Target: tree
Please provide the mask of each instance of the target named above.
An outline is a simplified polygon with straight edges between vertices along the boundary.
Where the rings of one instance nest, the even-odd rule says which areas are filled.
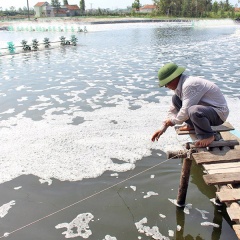
[[[132,8],[136,9],[136,11],[139,11],[140,7],[140,0],[135,0],[132,5]]]
[[[182,8],[182,15],[185,17],[190,17],[192,14],[191,9],[190,0],[184,0]]]
[[[68,0],[63,0],[63,5],[66,6],[64,5],[69,5],[68,2]]]
[[[101,16],[103,14],[101,8],[98,8],[98,15]]]
[[[229,2],[230,1],[226,0],[224,8],[225,8],[225,11],[228,11],[230,8]]]
[[[59,0],[51,0],[51,5],[56,8],[57,11],[55,12],[58,14],[61,4],[60,4]]]
[[[85,11],[85,0],[80,0],[80,9],[83,14]]]
[[[160,0],[158,1],[154,1],[158,4],[156,4],[158,9],[160,13],[164,15],[168,15],[170,10],[171,2],[171,0]]]
[[[230,4],[230,0],[152,0],[154,4],[157,8],[157,14],[162,15],[166,15],[176,17],[207,17],[211,16],[211,11],[214,15],[218,14],[222,17],[234,17],[234,7]],[[138,0],[134,0],[134,2],[131,7],[137,10],[140,8],[140,4]]]
[[[19,7],[18,12],[21,16],[23,14],[23,10],[24,9],[20,8]]]
[[[10,9],[10,11],[15,12],[16,10],[14,6],[11,6]]]
[[[26,15],[28,14],[28,8],[27,7],[23,7],[23,14]]]
[[[217,3],[216,0],[213,4],[212,9],[215,14],[217,14],[219,9],[218,1]]]
[[[51,4],[53,7],[60,8],[61,4],[60,4],[59,0],[51,0]]]

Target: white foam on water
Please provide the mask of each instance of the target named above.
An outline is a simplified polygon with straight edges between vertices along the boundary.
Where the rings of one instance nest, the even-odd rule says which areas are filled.
[[[69,223],[61,223],[55,226],[56,229],[66,228],[67,230],[62,233],[64,235],[65,233],[65,238],[73,238],[77,237],[88,238],[91,234],[92,236],[92,232],[89,228],[89,222],[95,217],[90,213],[84,213],[79,215]]]
[[[174,237],[174,231],[172,230],[168,230],[168,233],[170,237]]]
[[[178,203],[177,205],[177,200],[175,199],[167,199],[175,205],[179,207],[181,207]]]
[[[166,218],[166,215],[162,214],[160,214],[158,215],[162,218]]]
[[[38,96],[38,100],[37,98],[36,101],[45,102],[51,100],[51,99],[44,96],[45,95],[42,95]]]
[[[0,183],[9,181],[23,174],[32,174],[37,176],[41,179],[50,179],[55,178],[61,180],[76,181],[85,178],[97,177],[107,170],[118,172],[127,171],[134,168],[136,162],[146,156],[151,155],[151,149],[181,148],[181,143],[176,139],[173,127],[169,129],[163,137],[156,143],[151,143],[150,139],[154,131],[158,128],[166,114],[166,109],[155,103],[143,104],[142,102],[142,107],[136,110],[130,110],[127,104],[118,105],[114,108],[103,108],[90,112],[81,112],[74,108],[71,114],[56,114],[56,111],[60,111],[65,108],[52,108],[45,110],[42,121],[35,121],[24,117],[25,111],[7,120],[0,121],[1,133],[1,137],[0,141],[1,147],[1,163],[2,173],[0,177]],[[84,118],[85,122],[76,126],[71,124],[76,117]],[[122,164],[113,163],[113,157],[121,160]],[[43,105],[38,105],[41,109],[47,106],[43,102]],[[38,109],[35,105],[31,110]],[[113,119],[117,124],[112,123]]]
[[[44,102],[30,107],[29,110],[47,109],[41,121],[34,121],[28,118],[24,117],[25,112],[21,112],[15,116],[0,122],[1,134],[0,142],[1,148],[1,156],[0,160],[2,172],[0,179],[0,183],[8,181],[22,175],[33,174],[41,179],[48,180],[54,178],[64,181],[77,181],[86,178],[91,178],[100,176],[105,171],[121,172],[130,170],[134,168],[136,161],[140,160],[144,157],[151,155],[151,150],[154,149],[165,151],[183,149],[183,145],[188,141],[185,136],[177,136],[175,132],[174,128],[168,128],[166,132],[162,135],[158,142],[152,143],[150,140],[152,135],[161,125],[163,121],[167,116],[167,111],[171,100],[170,96],[159,98],[160,103],[149,103],[145,101],[138,101],[139,109],[134,110],[130,110],[128,101],[125,101],[113,108],[101,108],[91,112],[80,112],[79,107],[59,108],[51,108],[51,102]],[[230,114],[228,120],[236,129],[240,129],[240,122],[237,114],[240,103],[240,99],[227,97],[230,109]],[[85,121],[77,126],[72,124],[75,117],[81,117]],[[115,158],[123,162],[121,164],[111,161]],[[49,99],[42,96],[38,100],[46,101]],[[4,113],[12,113],[15,109],[10,109]],[[65,114],[57,114],[57,111],[64,111]]]
[[[81,92],[79,91],[71,91],[73,92],[65,93],[64,95],[72,97],[72,98],[67,100],[70,102],[71,102],[75,103],[82,100],[82,98],[77,95]]]
[[[51,95],[52,98],[56,101],[61,104],[65,102],[64,101],[60,99],[62,98],[59,97],[59,95]]]
[[[177,225],[177,231],[180,231],[182,228],[180,225]]]
[[[33,110],[31,111],[36,110],[42,110],[47,108],[48,107],[53,105],[53,103],[49,102],[51,103],[43,103],[29,107],[29,110]]]
[[[119,175],[118,173],[112,173],[114,174],[111,174],[109,175],[117,178]]]
[[[22,186],[18,186],[20,187],[14,187],[14,190],[18,190],[22,188]]]
[[[206,214],[210,213],[204,210],[201,210],[197,208],[195,209],[200,212],[202,216],[203,219],[208,219],[208,217],[206,217]]]
[[[215,201],[217,200],[215,198],[211,198],[213,199],[210,199],[210,203],[211,201],[214,205],[221,206],[222,206],[222,204]]]
[[[18,91],[20,91],[24,89],[25,89],[29,88],[23,85],[19,86],[15,89]]]
[[[28,97],[22,97],[19,99],[17,99],[18,102],[27,101],[28,99]]]
[[[138,222],[135,223],[135,225],[139,233],[143,233],[147,236],[151,236],[152,239],[159,240],[169,240],[169,238],[164,236],[159,232],[159,228],[157,226],[153,226],[151,229],[149,226],[143,226],[147,223],[147,219],[145,216],[143,219]]]
[[[136,186],[130,186],[130,188],[134,191],[136,191]]]
[[[5,217],[8,213],[8,211],[13,207],[11,206],[15,205],[15,201],[13,200],[8,203],[4,204],[0,207],[0,216],[1,218]]]
[[[15,109],[13,108],[11,109],[10,109],[4,112],[1,112],[0,114],[6,114],[7,113],[8,114],[16,112],[15,111]]]
[[[190,209],[192,209],[192,204],[186,204],[186,206],[184,208],[184,213],[186,214],[190,214]]]
[[[202,221],[201,226],[212,226],[218,228],[219,228],[219,225],[211,222],[203,222]]]
[[[104,239],[102,240],[117,240],[117,238],[115,237],[109,236],[111,235],[106,235]]]
[[[148,193],[142,197],[144,198],[150,198],[148,197],[159,195],[158,193],[152,191],[148,191],[150,192],[146,192]]]
[[[50,179],[39,179],[39,181],[41,184],[46,183],[49,185],[53,184],[52,183],[52,180]]]

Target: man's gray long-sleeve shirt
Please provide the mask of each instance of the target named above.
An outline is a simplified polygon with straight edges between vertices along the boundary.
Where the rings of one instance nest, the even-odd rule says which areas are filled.
[[[212,82],[202,78],[197,77],[189,76],[182,74],[177,87],[174,91],[177,96],[182,100],[182,107],[178,113],[173,104],[169,110],[169,117],[174,124],[181,124],[189,118],[188,112],[188,108],[194,105],[211,106],[217,113],[222,120],[226,122],[227,116],[228,118],[229,111],[226,100],[218,86]]]

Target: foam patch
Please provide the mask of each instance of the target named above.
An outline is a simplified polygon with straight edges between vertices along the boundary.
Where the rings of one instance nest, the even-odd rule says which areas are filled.
[[[84,214],[79,214],[72,222],[68,223],[62,223],[55,226],[56,229],[66,228],[68,229],[61,234],[65,234],[65,237],[68,238],[73,238],[77,237],[88,238],[92,233],[92,232],[89,228],[89,222],[95,217],[90,213],[82,213]]]
[[[151,149],[160,149],[162,150],[178,148],[182,148],[181,143],[176,137],[173,128],[169,129],[167,133],[156,143],[151,143],[150,139],[152,134],[159,126],[159,114],[162,117],[166,116],[165,108],[159,108],[159,104],[149,103],[136,110],[129,110],[128,106],[120,105],[113,108],[103,108],[90,112],[82,112],[76,111],[69,115],[66,114],[62,115],[57,114],[57,109],[54,108],[46,110],[41,121],[35,121],[24,117],[24,112],[8,119],[0,121],[1,133],[1,163],[2,173],[0,177],[0,182],[5,182],[24,174],[33,174],[46,181],[50,182],[52,177],[61,180],[76,181],[85,178],[90,178],[99,176],[106,170],[117,172],[127,171],[134,168],[136,161],[140,160],[145,156],[151,155]],[[77,117],[85,118],[85,122],[79,125],[68,125]],[[122,163],[115,163],[110,159],[115,159],[122,160]],[[113,119],[118,124],[112,124]]]
[[[138,222],[135,223],[135,225],[139,233],[143,233],[147,236],[151,236],[152,239],[159,240],[169,240],[169,238],[164,236],[159,232],[159,228],[157,226],[153,226],[151,229],[149,226],[143,226],[147,223],[147,219],[146,217],[144,218]]]
[[[0,207],[0,216],[1,218],[5,217],[8,213],[8,211],[13,207],[11,206],[15,205],[15,201],[13,200],[8,203],[4,204]]]
[[[201,226],[212,226],[216,228],[219,228],[219,225],[211,222],[203,222],[202,221]]]
[[[111,235],[106,235],[104,239],[102,240],[117,240],[117,238],[115,237],[109,236]]]
[[[142,197],[144,198],[150,198],[148,197],[159,195],[159,194],[152,191],[148,191],[150,192],[146,192],[148,193]]]

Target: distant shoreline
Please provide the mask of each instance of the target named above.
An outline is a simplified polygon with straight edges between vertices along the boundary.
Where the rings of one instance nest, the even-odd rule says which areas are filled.
[[[28,18],[9,21],[0,21],[0,30],[8,30],[8,27],[14,25],[12,24],[21,23],[57,23],[55,22],[62,23],[77,24],[82,25],[86,24],[87,25],[108,24],[129,23],[143,23],[164,22],[189,22],[202,20],[203,19],[175,18],[144,18],[124,17],[126,18],[116,17],[103,18],[95,17],[79,17],[77,18],[40,18],[35,21],[33,18],[29,20],[27,19]],[[215,19],[204,19],[207,20],[217,20]]]
[[[47,23],[54,22],[66,23],[87,24],[105,24],[124,23],[128,23],[149,22],[189,22],[193,20],[177,18],[176,19],[170,18],[162,19],[154,18],[156,19],[150,18],[41,18],[36,21],[33,19],[30,20],[26,19],[20,20],[4,21],[0,22],[0,28],[2,28],[10,26],[17,23],[28,23],[26,22],[34,23],[34,22],[38,23],[42,23],[49,22]]]

